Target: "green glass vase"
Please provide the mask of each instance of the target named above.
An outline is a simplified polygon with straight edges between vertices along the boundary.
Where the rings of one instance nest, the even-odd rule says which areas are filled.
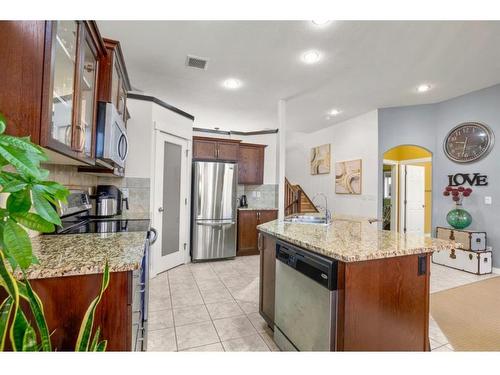
[[[464,229],[468,227],[472,222],[472,216],[465,210],[461,208],[456,208],[448,212],[446,219],[449,224],[449,225],[456,229]]]

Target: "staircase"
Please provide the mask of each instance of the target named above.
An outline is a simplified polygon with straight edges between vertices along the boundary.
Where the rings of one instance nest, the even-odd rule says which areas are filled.
[[[299,184],[293,185],[285,178],[285,216],[286,216],[298,213],[315,213],[319,212],[314,204],[301,187]]]

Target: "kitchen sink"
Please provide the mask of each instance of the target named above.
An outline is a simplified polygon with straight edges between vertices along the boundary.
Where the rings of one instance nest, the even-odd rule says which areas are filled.
[[[325,217],[306,215],[292,215],[285,218],[284,221],[288,223],[310,224],[330,225],[328,224],[332,223]]]

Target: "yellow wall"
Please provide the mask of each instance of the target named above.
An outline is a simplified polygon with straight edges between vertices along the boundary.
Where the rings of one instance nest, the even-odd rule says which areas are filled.
[[[423,158],[432,157],[431,153],[423,148],[417,146],[407,145],[402,145],[404,146],[399,146],[391,149],[384,154],[384,159],[399,161],[413,159],[418,159]]]
[[[392,149],[384,153],[384,159],[396,161],[400,161],[425,158],[432,157],[432,153],[418,146],[402,145]],[[432,211],[432,162],[425,162],[421,163],[411,163],[408,165],[419,165],[425,167],[425,209],[424,232],[430,234],[432,231],[431,223]],[[398,195],[398,202],[400,198]],[[399,221],[399,214],[398,219]]]

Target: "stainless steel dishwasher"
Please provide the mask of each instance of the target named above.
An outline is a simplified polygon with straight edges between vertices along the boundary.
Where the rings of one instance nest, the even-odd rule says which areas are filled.
[[[276,248],[275,320],[274,339],[281,351],[327,351],[334,350],[335,346],[337,290],[337,280],[338,262],[322,257],[284,242],[278,241]]]

